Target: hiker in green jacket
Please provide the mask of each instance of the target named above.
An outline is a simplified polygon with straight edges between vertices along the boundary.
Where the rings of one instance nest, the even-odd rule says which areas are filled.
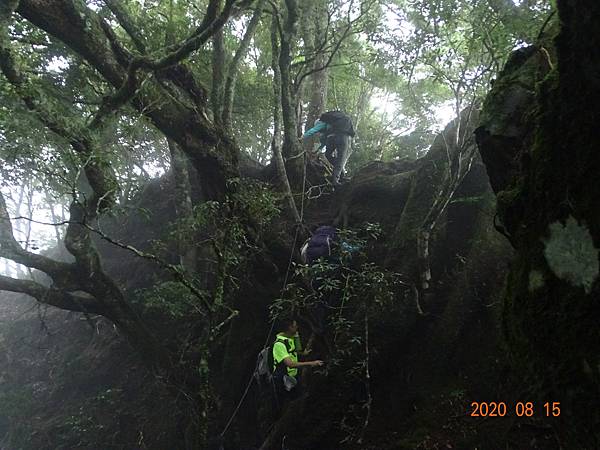
[[[278,392],[283,394],[288,393],[287,397],[295,397],[299,390],[297,386],[299,375],[299,368],[304,367],[318,367],[324,364],[322,360],[302,361],[298,361],[298,355],[302,350],[298,330],[298,326],[297,321],[293,318],[279,319],[279,332],[273,345],[273,361],[274,381]]]

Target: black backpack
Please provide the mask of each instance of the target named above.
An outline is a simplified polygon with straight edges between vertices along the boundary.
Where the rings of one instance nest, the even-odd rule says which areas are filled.
[[[355,135],[351,118],[347,115],[340,111],[329,111],[324,113],[320,116],[319,120],[326,123],[331,129],[332,133],[343,133],[351,136]]]

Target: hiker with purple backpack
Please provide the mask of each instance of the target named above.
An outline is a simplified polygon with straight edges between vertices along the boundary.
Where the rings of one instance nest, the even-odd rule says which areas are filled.
[[[326,262],[334,262],[332,259],[333,251],[333,247],[335,243],[336,235],[336,229],[332,226],[320,226],[310,238],[306,241],[301,250],[302,261],[306,264],[311,265],[320,258],[324,258]]]
[[[329,225],[322,225],[317,228],[314,233],[305,243],[301,249],[301,258],[303,263],[312,266],[320,262],[325,264],[321,266],[317,269],[317,276],[310,279],[310,287],[315,293],[319,293],[320,300],[316,303],[312,309],[312,314],[315,320],[314,331],[319,334],[323,333],[324,326],[328,307],[336,303],[336,299],[338,295],[337,289],[327,288],[320,292],[325,280],[328,279],[340,278],[342,261],[342,252],[350,257],[360,249],[357,246],[339,239],[336,228]]]
[[[300,250],[302,263],[312,266],[320,260],[326,263],[335,264],[334,247],[336,244],[336,230],[333,226],[325,225],[317,228],[313,234],[304,244]],[[326,315],[326,310],[329,300],[319,300],[312,308],[312,315],[314,320],[313,331],[319,334],[323,334]],[[328,267],[322,275],[316,278],[311,278],[309,283],[311,288],[314,292],[318,292],[322,284],[323,276],[333,276],[332,270]]]

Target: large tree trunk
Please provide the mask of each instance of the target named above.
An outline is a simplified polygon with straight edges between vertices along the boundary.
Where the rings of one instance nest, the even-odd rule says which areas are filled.
[[[0,7],[0,69],[30,110],[37,115],[46,127],[67,140],[80,159],[83,172],[91,194],[71,203],[69,222],[65,237],[65,246],[76,262],[64,263],[27,251],[15,239],[3,198],[0,194],[0,255],[46,273],[54,283],[48,287],[32,281],[0,277],[0,289],[25,293],[44,303],[64,309],[105,316],[115,324],[150,368],[161,375],[170,386],[194,399],[196,412],[205,414],[208,409],[207,373],[196,373],[197,361],[208,358],[208,344],[173,366],[170,351],[138,316],[115,281],[105,273],[91,237],[92,230],[97,231],[97,218],[112,205],[117,194],[116,178],[109,163],[96,143],[95,134],[104,123],[104,119],[126,103],[130,103],[153,122],[165,135],[180,147],[197,169],[203,194],[210,200],[225,200],[232,189],[228,180],[238,176],[238,149],[220,127],[209,120],[206,91],[195,80],[192,74],[180,61],[205,42],[222,27],[236,1],[226,0],[221,14],[216,0],[211,0],[204,20],[191,37],[178,47],[168,47],[168,54],[155,60],[147,56],[132,56],[121,44],[116,34],[104,20],[78,0],[66,1],[25,0]],[[67,128],[65,121],[57,120],[44,101],[32,96],[27,73],[22,73],[13,54],[8,34],[12,10],[18,4],[17,13],[64,43],[81,57],[114,87],[114,92],[107,96],[89,124],[81,125],[77,117]],[[176,267],[162,263],[195,294],[206,320],[197,327],[205,342],[209,342],[221,327],[213,322],[213,305]],[[196,434],[204,442],[207,420],[196,427]],[[144,257],[159,260],[124,244],[119,245]]]
[[[558,0],[560,30],[554,39],[556,54],[551,39],[546,37],[534,47],[518,51],[510,58],[486,100],[482,123],[477,134],[479,146],[498,199],[499,227],[518,251],[506,284],[504,325],[516,369],[525,381],[527,396],[560,403],[560,418],[553,422],[565,448],[598,448],[600,444],[600,409],[600,369],[598,356],[600,351],[600,302],[599,262],[600,218],[598,205],[600,162],[597,127],[600,67],[600,36],[596,28],[600,17],[600,4],[593,0],[574,2]]]

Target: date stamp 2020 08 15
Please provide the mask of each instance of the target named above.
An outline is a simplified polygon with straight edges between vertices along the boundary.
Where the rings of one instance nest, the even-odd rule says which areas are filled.
[[[471,405],[472,410],[471,410],[469,415],[473,417],[503,417],[509,415],[513,411],[519,417],[531,417],[539,411],[539,405],[535,406],[533,402],[517,402],[514,406],[510,407],[504,402],[472,402]],[[561,415],[560,402],[544,402],[541,409],[543,415],[547,417],[557,417]]]

